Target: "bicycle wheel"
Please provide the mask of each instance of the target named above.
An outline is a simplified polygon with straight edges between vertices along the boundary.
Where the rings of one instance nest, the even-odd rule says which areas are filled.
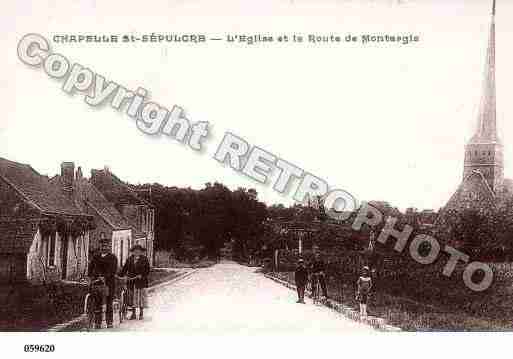
[[[87,331],[90,331],[94,329],[95,319],[95,314],[94,310],[95,310],[94,300],[90,293],[86,295],[84,303],[84,314],[86,315],[87,323],[86,322],[87,327]]]
[[[315,304],[316,304],[320,303],[321,299],[321,288],[319,279],[316,279],[315,286],[315,292],[313,300]]]
[[[317,294],[316,287],[316,280],[314,279],[312,279],[311,289],[312,293],[312,300],[315,305],[316,302],[316,298]]]
[[[122,322],[126,319],[127,311],[126,292],[125,290],[122,290],[120,295],[119,304],[119,319],[120,323],[124,323]]]

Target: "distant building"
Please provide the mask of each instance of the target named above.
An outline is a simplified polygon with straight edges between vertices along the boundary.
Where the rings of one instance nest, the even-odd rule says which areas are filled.
[[[75,204],[71,196],[71,186],[62,188],[51,183],[48,177],[42,176],[30,166],[0,158],[0,282],[17,281],[28,281],[32,282],[53,281],[64,279],[79,279],[87,273],[90,231],[94,229],[94,218]]]
[[[436,211],[429,209],[430,210],[426,209],[418,213],[418,219],[420,226],[429,227],[433,226],[438,216],[438,214]]]
[[[496,116],[495,52],[496,43],[495,38],[495,3],[494,3],[490,28],[485,70],[484,83],[476,130],[474,134],[465,146],[463,173],[463,178],[461,184],[441,211],[437,221],[437,225],[443,225],[452,212],[464,209],[473,209],[484,212],[494,209],[512,196],[513,192],[512,180],[504,178],[503,145],[497,133]]]
[[[75,164],[71,162],[65,162],[61,164],[61,175],[53,177],[50,181],[64,190],[67,186],[75,204],[85,212],[93,216],[97,227],[90,234],[90,252],[98,251],[100,246],[100,239],[105,238],[110,239],[112,252],[117,256],[120,266],[124,264],[129,255],[129,251],[132,241],[132,227],[127,219],[116,209],[114,205],[105,198],[83,175],[80,166],[75,172]]]
[[[155,211],[154,206],[139,196],[136,191],[117,177],[107,168],[100,170],[92,170],[90,182],[128,221],[133,230],[132,235],[132,241],[131,245],[138,243],[147,249],[147,255],[150,260],[151,265],[153,265],[154,255],[154,227]]]

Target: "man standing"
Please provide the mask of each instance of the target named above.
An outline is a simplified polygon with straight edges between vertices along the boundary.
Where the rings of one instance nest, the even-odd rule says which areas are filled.
[[[298,299],[297,303],[301,303],[304,304],[304,298],[305,290],[308,279],[308,272],[303,260],[304,259],[299,259],[297,267],[295,271],[295,282],[298,294]]]
[[[105,238],[102,236],[100,243],[100,253],[94,256],[89,266],[88,276],[89,276],[92,282],[102,278],[108,290],[106,295],[103,299],[106,303],[106,321],[108,329],[113,327],[113,302],[115,291],[115,276],[117,272],[118,261],[115,255],[111,253],[111,244],[110,240]],[[98,306],[95,311],[95,328],[97,329],[101,328],[102,320],[102,310],[101,305],[102,301],[99,300],[95,302],[99,305]]]
[[[326,268],[325,264],[317,251],[314,255],[314,259],[312,263],[312,293],[315,298],[316,282],[314,281],[319,281],[323,294],[326,299],[328,298],[327,291],[325,276]]]
[[[148,277],[150,270],[149,261],[145,254],[145,248],[137,244],[131,248],[132,255],[127,260],[120,273],[121,277],[128,276],[128,281],[129,303],[132,307],[132,314],[130,318],[131,320],[136,319],[136,308],[139,307],[139,319],[143,320],[144,307],[147,306],[146,288],[148,287]]]

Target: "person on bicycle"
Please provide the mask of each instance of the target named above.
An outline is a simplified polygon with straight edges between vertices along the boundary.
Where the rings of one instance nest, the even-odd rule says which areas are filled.
[[[316,295],[315,290],[316,292],[316,281],[319,281],[323,294],[326,299],[328,298],[326,282],[325,276],[326,268],[324,261],[320,257],[319,253],[314,253],[314,259],[312,263],[311,271],[312,275],[311,274],[312,284],[312,294],[315,298]]]
[[[137,244],[131,248],[132,255],[127,260],[120,272],[121,277],[127,276],[129,280],[127,284],[129,296],[128,299],[128,303],[132,308],[132,314],[130,318],[132,320],[136,319],[136,308],[139,307],[139,319],[142,320],[144,313],[144,309],[147,305],[146,289],[148,286],[148,277],[150,270],[149,260],[145,255],[145,248]]]
[[[106,321],[108,329],[113,327],[113,302],[115,291],[115,276],[117,272],[118,261],[115,255],[111,253],[111,245],[110,240],[102,238],[100,242],[100,252],[93,257],[89,266],[88,275],[92,283],[100,280],[103,281],[107,288],[106,295],[104,298],[96,298],[95,302],[97,306],[95,309],[95,328],[97,329],[101,328],[102,320],[102,304],[105,300],[106,306]]]
[[[304,304],[304,298],[305,290],[308,280],[308,271],[304,263],[303,259],[299,259],[298,264],[295,271],[295,282],[297,290],[298,295],[298,299],[297,303],[301,303]]]
[[[372,286],[372,280],[370,275],[370,271],[368,266],[364,266],[362,270],[362,275],[358,278],[357,285],[357,294],[356,298],[359,304],[360,310],[360,317],[367,317],[367,306],[368,300]]]

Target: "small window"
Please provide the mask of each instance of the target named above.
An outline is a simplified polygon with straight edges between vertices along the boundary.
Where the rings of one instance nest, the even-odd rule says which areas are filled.
[[[55,266],[56,242],[56,237],[55,233],[53,233],[47,237],[47,251],[46,255],[47,259],[47,265],[50,266]]]
[[[77,237],[76,240],[77,256],[77,258],[81,259],[82,249],[82,237]]]
[[[120,256],[119,254],[120,265],[123,265],[124,263],[124,241],[122,240],[120,240]]]

